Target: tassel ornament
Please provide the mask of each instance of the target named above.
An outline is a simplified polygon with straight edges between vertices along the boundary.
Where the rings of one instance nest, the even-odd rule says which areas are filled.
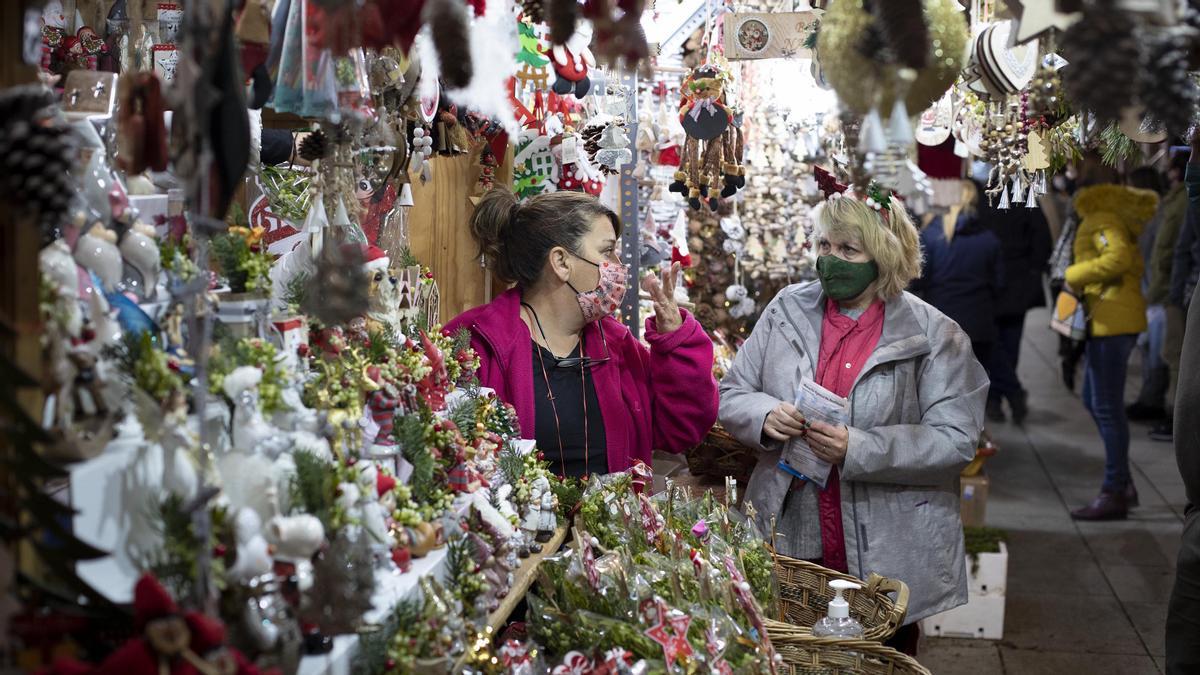
[[[904,99],[897,97],[892,110],[889,122],[889,134],[890,140],[893,145],[907,146],[912,144],[914,140],[913,133]]]
[[[873,107],[863,120],[860,133],[860,140],[859,151],[865,154],[878,154],[886,151],[887,145],[882,123],[878,109]]]

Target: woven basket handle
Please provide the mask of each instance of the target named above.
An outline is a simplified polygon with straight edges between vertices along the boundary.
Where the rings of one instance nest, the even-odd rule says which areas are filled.
[[[868,594],[895,592],[894,611],[894,622],[897,627],[902,624],[906,613],[909,596],[909,588],[905,583],[897,579],[887,578],[872,572],[868,579]]]

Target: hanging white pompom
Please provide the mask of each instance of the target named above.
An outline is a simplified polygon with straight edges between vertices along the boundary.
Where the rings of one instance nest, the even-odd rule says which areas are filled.
[[[732,302],[740,302],[748,296],[748,289],[744,286],[740,284],[733,284],[728,287],[725,292],[726,299]]]

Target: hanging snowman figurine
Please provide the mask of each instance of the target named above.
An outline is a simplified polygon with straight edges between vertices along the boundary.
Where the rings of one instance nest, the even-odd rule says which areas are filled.
[[[577,99],[582,99],[589,93],[591,86],[589,70],[597,65],[589,46],[593,35],[593,29],[589,21],[581,20],[577,22],[575,31],[565,44],[556,44],[551,47],[551,57],[556,76],[556,80],[552,88],[555,93],[562,96],[573,93]]]

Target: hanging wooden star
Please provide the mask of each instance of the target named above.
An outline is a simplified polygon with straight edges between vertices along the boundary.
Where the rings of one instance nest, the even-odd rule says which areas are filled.
[[[1022,44],[1038,38],[1052,29],[1065,30],[1082,17],[1082,12],[1062,12],[1057,9],[1056,0],[1008,0],[1008,5],[1016,17],[1014,21],[1016,25],[1010,34],[1010,46]]]

